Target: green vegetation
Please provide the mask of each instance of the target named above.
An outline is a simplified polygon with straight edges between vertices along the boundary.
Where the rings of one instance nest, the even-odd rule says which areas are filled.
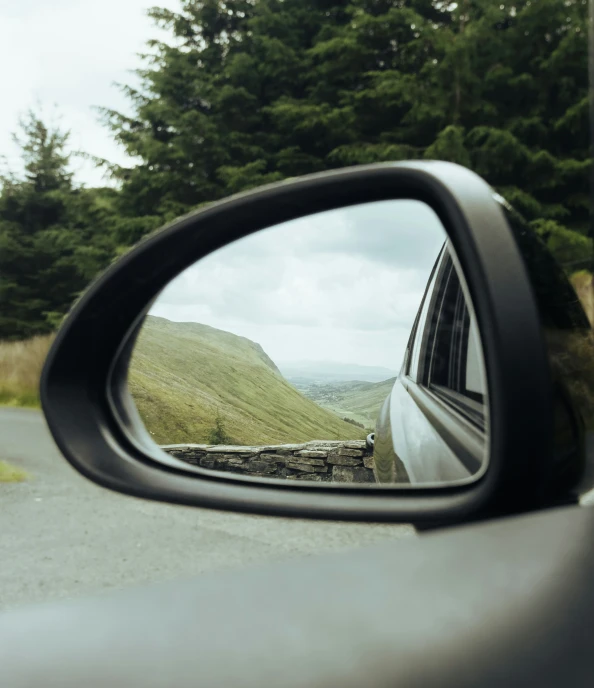
[[[24,481],[29,477],[28,474],[21,470],[12,466],[6,462],[0,460],[0,483],[9,483],[20,482]]]
[[[78,296],[97,273],[109,263],[113,254],[113,240],[110,233],[109,207],[116,190],[75,188],[69,168],[70,156],[66,151],[69,135],[48,127],[32,112],[21,123],[22,137],[15,137],[21,149],[24,174],[21,178],[11,173],[0,175],[0,273],[3,277],[0,281],[0,340],[19,340],[52,332]]]
[[[224,426],[222,417],[218,414],[215,418],[213,427],[208,435],[208,443],[212,445],[221,445],[233,443],[233,440],[227,433]]]
[[[346,422],[361,428],[363,429],[365,428],[364,424],[358,422],[351,418],[345,417],[342,419]]]
[[[342,382],[323,384],[311,384],[300,388],[303,394],[321,406],[328,409],[342,417],[346,415],[344,421],[359,423],[360,427],[369,428],[374,427],[382,405],[392,389],[395,378],[391,378],[378,383],[362,382]]]
[[[284,442],[299,442],[317,439],[363,439],[364,431],[345,422],[329,411],[321,408],[301,394],[283,378],[275,365],[259,345],[245,338],[197,323],[177,323],[149,315],[142,329],[133,357],[130,374],[130,389],[145,425],[158,444],[195,443],[210,443],[213,439],[249,445]]]
[[[155,8],[148,13],[171,37],[152,44],[137,89],[126,88],[133,115],[103,110],[104,120],[127,151],[141,160],[131,168],[110,168],[122,184],[122,212],[136,223],[134,230],[119,239],[124,242],[158,218],[166,220],[212,200],[279,179],[355,164],[408,159],[442,159],[468,166],[486,179],[541,231],[550,232],[553,250],[565,253],[580,249],[571,233],[588,233],[588,110],[587,1],[581,0],[517,0],[512,3],[477,0],[449,3],[442,0],[396,0],[392,2],[361,0],[232,0],[222,3],[182,0],[178,11]]]

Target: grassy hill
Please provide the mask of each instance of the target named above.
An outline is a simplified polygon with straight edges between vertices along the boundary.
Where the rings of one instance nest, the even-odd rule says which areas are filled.
[[[316,384],[298,385],[299,391],[319,405],[332,411],[342,418],[347,417],[362,424],[367,428],[374,428],[381,406],[391,391],[395,377],[380,382],[374,383],[357,381],[322,384]]]
[[[259,345],[245,338],[198,323],[178,323],[149,315],[138,339],[131,366],[129,380],[130,390],[143,421],[157,443],[164,444],[209,442],[218,417],[230,443],[258,445],[277,442],[299,442],[317,439],[360,439],[365,435],[362,430],[343,421],[334,414],[305,397],[284,379],[273,362]]]

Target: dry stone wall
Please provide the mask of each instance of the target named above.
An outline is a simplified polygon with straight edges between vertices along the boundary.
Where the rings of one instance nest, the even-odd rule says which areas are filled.
[[[315,441],[299,444],[289,444],[258,446],[227,446],[195,444],[161,446],[162,449],[171,455],[193,465],[212,470],[262,477],[323,482],[374,483],[373,456],[365,441]]]

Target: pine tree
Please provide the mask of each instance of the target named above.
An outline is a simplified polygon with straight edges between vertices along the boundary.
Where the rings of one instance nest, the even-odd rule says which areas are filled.
[[[217,413],[214,424],[209,433],[208,440],[209,444],[214,445],[220,445],[229,444],[231,440],[225,429],[221,415]]]
[[[70,155],[67,151],[68,133],[49,127],[32,111],[21,122],[21,135],[14,137],[21,150],[24,172],[21,177],[9,172],[1,178],[2,188],[0,195],[0,300],[3,304],[0,313],[0,339],[19,339],[52,331],[67,311],[75,298],[112,256],[112,240],[108,232],[112,192],[108,190],[88,190],[75,188],[69,169]]]
[[[473,0],[450,3],[443,0],[182,0],[180,11],[151,10],[152,18],[170,31],[171,40],[150,44],[140,90],[126,89],[135,110],[131,118],[109,110],[103,114],[127,152],[142,159],[139,165],[116,171],[122,182],[122,239],[135,237],[183,212],[229,194],[275,180],[353,164],[406,159],[443,159],[471,167],[507,198],[546,237],[556,237],[550,248],[574,256],[580,242],[564,231],[588,232],[588,166],[587,0],[518,0],[513,3]]]
[[[284,104],[287,115],[294,100],[304,97],[309,69],[308,51],[314,44],[320,28],[331,22],[347,20],[340,14],[347,1],[310,0],[182,0],[180,12],[153,9],[149,15],[161,26],[171,30],[171,41],[151,43],[145,69],[138,71],[143,86],[139,90],[123,87],[133,106],[134,116],[129,116],[110,110],[102,110],[104,120],[130,155],[142,158],[140,164],[127,168],[115,168],[115,175],[122,183],[122,215],[136,219],[138,228],[145,217],[149,228],[189,210],[237,191],[326,167],[316,154],[316,139],[304,123],[295,143],[278,124],[278,112]]]

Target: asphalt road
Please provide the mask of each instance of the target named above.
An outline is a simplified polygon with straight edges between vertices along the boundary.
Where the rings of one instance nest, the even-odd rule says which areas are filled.
[[[17,484],[0,484],[0,610],[38,602],[79,596],[138,583],[189,577],[208,571],[256,566],[263,562],[327,551],[345,549],[386,539],[413,536],[413,528],[406,525],[357,524],[286,519],[237,514],[154,503],[110,492],[93,484],[75,472],[59,453],[39,412],[19,409],[0,409],[0,457],[27,471],[32,476],[28,482]]]

